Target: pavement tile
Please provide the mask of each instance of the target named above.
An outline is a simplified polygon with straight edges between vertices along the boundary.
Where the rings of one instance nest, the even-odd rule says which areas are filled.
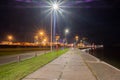
[[[64,67],[64,65],[52,64],[50,64],[38,70],[26,77],[27,78],[47,78],[45,77],[52,78],[58,78],[59,76],[59,75],[63,69]]]
[[[78,71],[83,72],[84,71],[88,71],[88,68],[85,66],[81,66],[77,65],[79,66],[66,66],[64,70],[65,71]]]
[[[85,71],[81,71],[77,70],[79,71],[64,71],[62,76],[61,79],[70,80],[96,80],[94,76],[90,73]]]

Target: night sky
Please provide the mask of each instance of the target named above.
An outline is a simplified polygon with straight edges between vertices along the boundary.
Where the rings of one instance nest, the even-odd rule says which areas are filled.
[[[57,18],[56,34],[59,34],[63,39],[64,35],[64,30],[65,28],[69,28],[70,29],[70,33],[68,34],[69,42],[73,42],[74,39],[73,39],[76,34],[80,36],[80,38],[83,37],[87,37],[90,42],[101,43],[105,44],[109,44],[113,45],[120,44],[120,37],[119,39],[120,31],[120,7],[119,5],[120,1],[118,0],[63,0],[67,2],[63,5],[69,6],[65,9],[66,13],[65,11],[62,16],[60,14]],[[41,6],[45,6],[44,2],[48,0],[2,0],[0,2],[0,41],[6,40],[6,35],[10,34],[14,36],[15,37],[15,41],[33,41],[34,36],[39,29],[46,29],[48,35],[49,33],[50,35],[50,15],[49,17],[48,13],[44,13],[46,9]],[[39,2],[39,7],[38,5]]]

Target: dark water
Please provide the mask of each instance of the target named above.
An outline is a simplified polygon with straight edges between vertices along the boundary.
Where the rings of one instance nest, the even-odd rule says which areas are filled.
[[[89,53],[95,56],[101,60],[102,60],[118,68],[119,70],[120,68],[120,47],[109,47],[105,48],[100,48],[93,50],[92,49]]]

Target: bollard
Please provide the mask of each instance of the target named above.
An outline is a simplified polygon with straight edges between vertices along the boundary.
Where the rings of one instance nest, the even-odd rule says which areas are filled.
[[[37,56],[37,52],[36,51],[34,55],[35,55],[36,58]]]
[[[17,56],[18,62],[20,62],[20,55]]]
[[[46,52],[45,50],[44,54],[48,53]]]

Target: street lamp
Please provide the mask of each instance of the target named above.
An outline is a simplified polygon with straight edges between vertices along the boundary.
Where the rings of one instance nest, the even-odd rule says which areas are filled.
[[[38,33],[41,35],[39,36],[43,36],[44,33],[42,32]]]
[[[37,40],[38,40],[38,36],[34,36],[34,39]]]
[[[12,44],[13,36],[12,35],[8,35],[7,37],[9,41],[9,44]]]
[[[44,35],[45,37],[45,32],[43,31],[39,31],[38,34],[40,35],[39,40],[39,41],[41,45]]]
[[[79,37],[80,36],[75,36],[76,42],[78,41]]]
[[[53,39],[52,38],[55,37],[55,31],[54,31],[54,36],[52,36],[52,31],[53,31],[52,28],[53,25],[52,24],[53,22],[52,23],[53,19],[54,19],[54,27],[55,27],[55,12],[59,10],[59,8],[60,7],[59,4],[57,2],[56,3],[55,2],[51,5],[52,12],[51,12],[51,51],[52,51],[52,42],[53,42]],[[54,14],[53,13],[54,12]],[[54,15],[54,16],[53,15]],[[53,18],[54,17],[54,18]]]
[[[53,11],[54,10],[58,10],[59,9],[59,5],[56,3],[55,2],[52,6]]]
[[[65,29],[65,34],[68,34],[69,32],[69,30],[67,29]]]
[[[14,36],[8,35],[8,40],[11,41],[12,41],[13,37]]]
[[[69,29],[65,29],[65,38],[67,42],[67,34],[69,33]]]

